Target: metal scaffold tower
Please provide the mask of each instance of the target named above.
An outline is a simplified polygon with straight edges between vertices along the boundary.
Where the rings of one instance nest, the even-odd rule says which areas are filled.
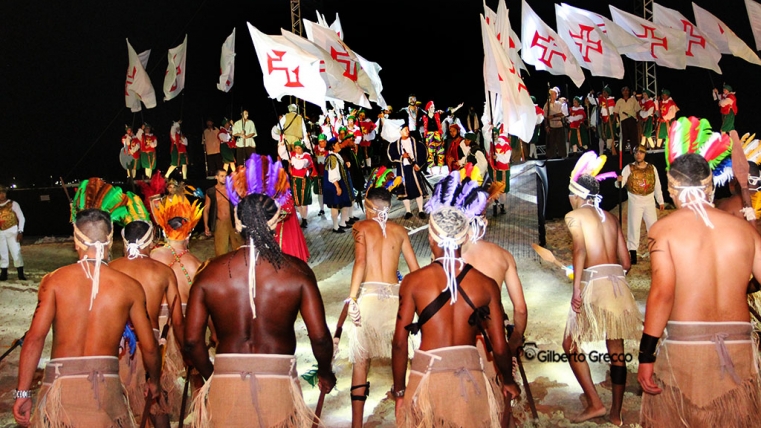
[[[637,61],[635,64],[635,81],[637,90],[649,90],[657,96],[658,95],[658,91],[656,75],[656,64],[652,62]],[[641,16],[647,20],[652,21],[653,13],[653,6],[654,0],[634,0],[634,7],[635,15]]]
[[[291,17],[292,27],[291,32],[299,36],[302,36],[302,28],[301,13],[300,0],[290,0]]]

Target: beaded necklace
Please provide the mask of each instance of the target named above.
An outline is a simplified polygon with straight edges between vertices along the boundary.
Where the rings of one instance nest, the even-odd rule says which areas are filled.
[[[181,269],[186,278],[189,285],[192,285],[193,281],[184,265],[181,261],[181,257],[188,253],[190,250],[186,249],[178,255],[172,246],[168,244],[163,245],[169,248],[173,255],[175,260],[169,265],[171,267],[175,263],[179,263]]]

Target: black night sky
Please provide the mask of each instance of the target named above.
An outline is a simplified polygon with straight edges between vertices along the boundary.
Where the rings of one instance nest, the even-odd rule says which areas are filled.
[[[169,128],[173,120],[181,119],[191,147],[190,177],[203,175],[202,127],[206,117],[213,117],[218,124],[223,116],[238,118],[241,107],[249,110],[257,126],[259,152],[273,150],[269,132],[277,116],[262,84],[262,76],[246,25],[247,20],[266,34],[279,34],[280,28],[290,29],[289,0],[259,0],[216,2],[207,0],[99,1],[86,0],[50,2],[9,0],[0,7],[0,94],[2,100],[0,152],[0,184],[47,186],[61,175],[68,181],[97,175],[111,180],[125,177],[117,156],[124,124],[138,126],[142,119],[152,124],[159,139],[159,169],[166,170],[169,160]],[[348,46],[368,59],[380,63],[386,101],[396,108],[402,107],[409,92],[425,103],[432,98],[440,109],[462,102],[483,110],[483,51],[480,32],[481,0],[390,0],[382,1],[302,0],[302,17],[315,21],[315,10],[320,10],[330,23],[339,12]],[[711,97],[711,77],[716,87],[726,81],[737,90],[739,111],[737,125],[739,133],[761,131],[756,122],[759,110],[754,101],[761,96],[761,87],[754,82],[761,68],[725,54],[720,63],[723,77],[703,69],[672,70],[658,67],[659,88],[669,88],[683,115],[707,116],[718,128],[719,112]],[[127,59],[126,37],[137,52],[152,49],[148,70],[157,96],[158,107],[134,115],[124,105],[123,91]],[[161,102],[167,50],[179,44],[188,33],[187,77],[184,94],[169,102]],[[743,0],[698,0],[699,4],[720,18],[750,46],[755,47]],[[543,102],[548,81],[566,95],[579,95],[601,87],[602,79],[589,77],[578,90],[567,77],[536,71],[528,65],[531,76],[524,76],[530,92]],[[221,45],[233,27],[237,27],[235,85],[228,95],[216,89]],[[528,2],[547,24],[555,28],[554,2],[534,0]],[[597,0],[567,0],[568,4],[610,16],[606,2]],[[623,84],[634,86],[634,62],[625,58],[626,74],[624,81],[606,80],[616,95]],[[690,0],[664,0],[660,3],[693,18]],[[513,27],[520,36],[520,0],[507,0]],[[629,13],[635,9],[633,0],[614,0],[609,3]],[[286,98],[274,104],[279,112],[285,112]],[[498,0],[486,0],[496,10]]]

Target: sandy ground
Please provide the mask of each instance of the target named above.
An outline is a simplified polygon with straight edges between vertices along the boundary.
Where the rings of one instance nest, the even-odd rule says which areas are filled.
[[[571,296],[571,283],[561,269],[540,261],[537,257],[518,259],[520,277],[524,286],[529,312],[527,340],[535,342],[539,350],[562,352],[562,336]],[[0,283],[0,352],[4,352],[28,327],[35,307],[36,289],[44,274],[77,259],[71,241],[23,245],[28,281],[18,281],[12,268],[8,282]],[[544,363],[524,358],[524,365],[540,415],[539,422],[531,423],[525,391],[515,411],[523,426],[559,427],[576,426],[584,427],[611,426],[604,418],[598,418],[584,424],[572,425],[568,418],[584,409],[581,391],[567,363]],[[393,401],[386,396],[392,384],[390,361],[374,361],[370,373],[372,390],[365,407],[365,427],[394,427]],[[347,355],[348,334],[344,335],[334,367],[338,378],[337,388],[326,398],[323,414],[325,425],[331,427],[348,427],[351,419],[349,393],[351,369]],[[328,326],[334,328],[348,289],[351,264],[318,278],[328,317]],[[0,365],[0,428],[15,426],[11,412],[13,402],[11,391],[16,385],[19,352],[17,348]],[[629,374],[624,406],[625,426],[636,426],[642,393],[636,379],[636,344],[627,344],[627,351],[634,355],[634,363],[628,364]],[[649,262],[642,238],[640,263],[633,267],[627,278],[642,310],[649,288]],[[568,265],[571,259],[570,236],[561,220],[547,223],[547,247]],[[300,320],[296,325],[299,340],[297,352],[299,372],[305,373],[314,363],[304,325]],[[603,402],[609,407],[611,400],[608,366],[601,362],[591,363],[592,373]],[[213,240],[193,240],[190,249],[202,259],[213,255]],[[313,409],[319,396],[317,390],[302,381],[305,399]],[[585,347],[585,351],[604,351],[604,342]],[[50,334],[40,367],[49,358]],[[512,314],[508,295],[503,291],[503,298],[508,314]],[[114,245],[113,254],[121,254],[121,244]],[[422,256],[420,262],[428,264]]]

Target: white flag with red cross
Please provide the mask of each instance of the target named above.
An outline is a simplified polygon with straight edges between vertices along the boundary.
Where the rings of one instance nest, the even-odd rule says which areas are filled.
[[[318,46],[327,51],[333,59],[344,66],[344,76],[357,83],[369,96],[369,100],[385,107],[385,103],[376,88],[379,84],[373,81],[373,77],[369,75],[367,71],[363,70],[360,59],[338,36],[336,32],[331,29],[305,19],[304,18],[303,23],[308,39]]]
[[[678,31],[680,30],[684,32],[686,39],[686,49],[685,53],[687,66],[688,65],[712,70],[721,75],[722,73],[718,63],[721,58],[721,54],[718,49],[697,27],[678,11],[653,3],[653,22],[657,25],[668,27]]]
[[[340,19],[338,15],[338,13],[336,13],[336,17],[335,21],[331,24],[329,28],[333,30],[339,37],[342,41],[344,39],[344,35]]]
[[[557,28],[558,34],[571,49],[571,52],[582,67],[588,69],[593,76],[601,76],[622,79],[625,71],[622,59],[614,44],[600,28],[583,14],[576,13],[571,9],[555,4]]]
[[[344,69],[343,65],[333,60],[328,52],[306,39],[296,35],[288,31],[281,29],[282,35],[291,43],[297,46],[301,49],[319,58],[320,62],[320,70],[327,87],[326,92],[326,96],[329,101],[337,100],[341,101],[347,101],[366,108],[372,108],[369,101],[360,87],[353,81],[343,75]]]
[[[626,54],[626,56],[637,61],[653,61],[657,64],[668,68],[685,69],[687,64],[686,59],[686,39],[684,31],[672,29],[662,25],[657,25],[652,22],[620,10],[612,6],[609,6],[613,20],[617,24],[630,34],[639,38],[648,44],[649,50],[644,52]]]
[[[611,20],[602,15],[593,12],[578,8],[562,3],[562,7],[566,10],[578,15],[581,15],[592,21],[609,39],[613,43],[617,50],[622,55],[632,53],[649,51],[649,46],[642,40],[632,35]]]
[[[164,95],[164,101],[168,101],[174,98],[181,93],[185,86],[187,42],[187,34],[184,41],[175,48],[169,49],[168,54],[168,64],[163,87]]]
[[[144,51],[138,55],[127,39],[128,55],[128,66],[125,83],[125,101],[126,107],[130,108],[132,112],[138,112],[142,110],[141,101],[149,109],[156,107],[156,99],[155,92],[145,68],[147,65],[150,54],[150,50]]]
[[[220,74],[219,81],[217,85],[218,89],[224,92],[229,92],[233,85],[234,81],[235,46],[235,29],[234,27],[232,34],[228,36],[222,46],[220,62]]]
[[[536,121],[536,113],[533,102],[527,89],[513,64],[497,39],[495,33],[487,23],[483,15],[481,15],[481,25],[485,56],[485,63],[493,64],[498,84],[505,127],[511,134],[515,135],[524,141],[530,141],[533,134]]]
[[[585,78],[582,70],[569,48],[559,35],[543,22],[540,18],[528,5],[525,0],[522,0],[522,44],[521,57],[525,62],[533,65],[538,70],[545,70],[554,75],[568,75],[577,87],[581,86]]]
[[[495,31],[497,39],[506,51],[510,59],[519,70],[528,70],[520,57],[519,51],[521,47],[520,40],[510,26],[509,15],[509,11],[506,6],[505,0],[499,0],[494,26],[491,28]],[[488,6],[484,5],[485,9]]]
[[[693,9],[697,26],[713,43],[722,54],[729,54],[743,59],[753,64],[761,65],[761,60],[756,53],[725,24],[715,16],[709,12],[693,3]]]
[[[325,109],[326,85],[320,73],[320,59],[288,42],[283,36],[267,36],[249,23],[248,27],[257,55],[262,70],[264,85],[270,97],[279,100],[284,96],[293,96],[309,102]]]
[[[746,8],[750,22],[756,46],[756,50],[761,50],[761,4],[753,0],[745,0]]]

